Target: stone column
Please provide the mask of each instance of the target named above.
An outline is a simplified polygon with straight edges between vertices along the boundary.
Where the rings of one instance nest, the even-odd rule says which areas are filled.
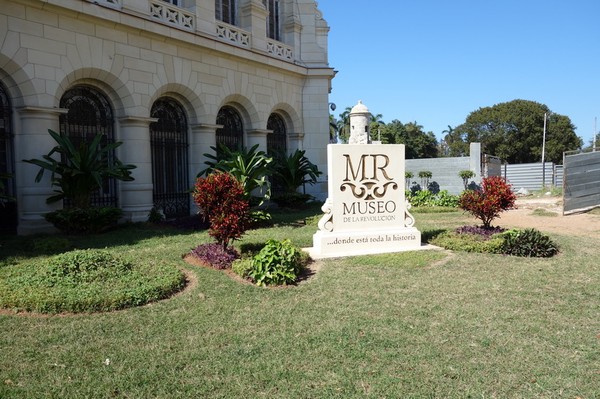
[[[267,135],[272,132],[272,130],[260,129],[256,129],[252,130],[247,130],[247,148],[250,149],[254,145],[258,144],[258,150],[262,150],[266,152],[267,148]]]
[[[191,126],[190,155],[189,169],[190,183],[193,185],[197,174],[206,168],[207,164],[203,163],[209,159],[203,155],[205,154],[214,152],[211,147],[216,147],[216,130],[222,128],[224,125],[201,124]]]
[[[251,33],[252,37],[252,48],[265,52],[267,51],[266,32],[266,23],[268,15],[268,12],[263,4],[261,0],[244,0],[240,8],[241,11],[240,16],[240,27],[245,30]]]
[[[293,151],[297,149],[299,150],[303,150],[304,135],[305,134],[300,132],[298,133],[288,133],[287,136],[288,136],[289,150]]]
[[[45,220],[44,214],[61,208],[62,203],[47,204],[45,199],[54,194],[50,180],[51,172],[45,171],[42,181],[36,183],[35,178],[39,170],[37,166],[23,162],[24,159],[40,159],[50,151],[57,144],[48,133],[48,128],[59,133],[59,114],[69,112],[65,109],[36,107],[26,107],[18,109],[20,120],[20,128],[15,136],[15,171],[18,213],[19,217],[17,232],[20,236],[45,232],[56,232],[55,228]]]
[[[146,221],[153,204],[152,162],[151,155],[151,148],[149,127],[150,123],[159,121],[155,118],[129,116],[119,119],[121,140],[123,144],[117,148],[117,157],[125,164],[132,164],[137,167],[131,171],[135,180],[128,182],[119,182],[120,204],[125,219],[132,222]]]

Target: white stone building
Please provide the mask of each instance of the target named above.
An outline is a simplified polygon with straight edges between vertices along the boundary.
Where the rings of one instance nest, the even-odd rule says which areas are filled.
[[[326,146],[329,139],[328,96],[334,72],[328,63],[327,41],[329,28],[313,0],[0,0],[0,171],[14,176],[4,182],[16,200],[16,207],[6,205],[2,210],[2,228],[27,234],[49,230],[42,214],[63,206],[44,202],[52,192],[47,172],[43,182],[34,183],[38,168],[21,160],[41,157],[55,145],[47,129],[65,132],[71,136],[87,139],[102,131],[111,140],[123,142],[116,154],[122,162],[136,164],[133,182],[109,182],[95,199],[96,204],[113,204],[122,208],[127,220],[144,221],[154,204],[171,216],[195,213],[188,190],[193,184],[196,174],[205,167],[203,154],[218,142],[249,147],[258,143],[263,150],[283,147],[290,151],[303,148],[313,163],[326,173]],[[323,200],[327,190],[323,182],[306,190]]]

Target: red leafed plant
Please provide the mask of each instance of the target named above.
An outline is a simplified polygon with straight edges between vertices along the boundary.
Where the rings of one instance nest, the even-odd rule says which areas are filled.
[[[248,201],[244,199],[244,190],[241,184],[231,174],[224,172],[214,172],[204,178],[198,178],[194,187],[193,196],[195,203],[199,207],[204,219],[210,223],[209,234],[225,249],[236,239],[240,238],[248,227],[249,221],[249,206]]]
[[[515,208],[516,195],[511,191],[511,185],[507,184],[503,178],[498,176],[484,178],[480,189],[466,191],[459,197],[459,207],[464,210],[470,213],[476,218],[482,220],[484,229],[491,228],[491,222],[498,217],[500,213],[506,210]]]

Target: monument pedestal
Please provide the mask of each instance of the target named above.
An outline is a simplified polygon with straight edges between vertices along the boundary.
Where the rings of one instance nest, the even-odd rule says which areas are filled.
[[[318,231],[313,236],[313,247],[310,252],[316,257],[335,257],[352,256],[396,252],[421,249],[421,233],[415,227],[409,227],[372,231],[358,231],[336,232]]]

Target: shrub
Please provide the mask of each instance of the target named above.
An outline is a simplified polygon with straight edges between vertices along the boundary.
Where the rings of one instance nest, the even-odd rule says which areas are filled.
[[[74,285],[86,282],[92,282],[98,280],[104,280],[117,277],[130,271],[132,267],[131,263],[106,251],[100,250],[91,250],[79,250],[68,252],[54,256],[47,262],[46,273],[46,281],[49,285],[62,284],[68,282]]]
[[[447,190],[443,190],[436,193],[428,190],[410,191],[407,190],[405,194],[411,205],[417,207],[432,207],[436,206],[441,207],[457,207],[459,197],[451,194]]]
[[[57,228],[67,234],[82,234],[103,232],[112,227],[116,226],[123,213],[121,209],[112,207],[103,207],[99,208],[68,208],[54,211],[46,214],[45,219]]]
[[[210,223],[209,234],[215,239],[217,243],[222,245],[224,249],[231,243],[242,236],[249,225],[249,205],[244,195],[244,190],[241,184],[233,175],[223,172],[216,172],[209,175],[205,178],[198,178],[196,182],[193,194],[194,201],[200,209],[204,219]]]
[[[239,253],[233,248],[225,248],[221,245],[216,243],[208,243],[206,244],[201,244],[191,251],[190,254],[202,262],[216,269],[226,269],[230,268],[233,262],[240,257]]]
[[[268,285],[277,285],[294,283],[304,266],[302,253],[300,249],[292,245],[291,241],[288,239],[281,241],[271,239],[267,241],[262,250],[252,258],[252,265],[247,275],[259,286]]]
[[[502,251],[504,254],[527,257],[550,257],[558,253],[559,249],[557,245],[546,235],[535,229],[529,228],[530,229],[518,230],[510,230],[501,234],[503,241]]]
[[[205,175],[207,176],[218,171],[229,173],[236,178],[243,188],[244,195],[247,200],[251,200],[253,193],[259,190],[261,191],[261,196],[257,203],[260,204],[266,199],[270,198],[271,190],[270,184],[267,177],[271,172],[271,164],[274,160],[264,152],[258,150],[258,144],[249,149],[243,148],[238,151],[233,151],[221,143],[216,147],[211,147],[215,153],[213,154],[204,154],[209,160],[204,163],[209,167],[199,173],[198,177]]]
[[[252,258],[243,258],[239,259],[236,259],[232,264],[232,271],[239,276],[243,278],[247,278],[251,269],[252,269]]]
[[[284,192],[289,193],[293,193],[301,186],[307,183],[312,185],[316,183],[318,178],[322,173],[315,164],[309,161],[305,154],[304,150],[297,149],[291,154],[287,154],[281,151],[276,153],[274,157],[274,176],[283,187]]]
[[[73,205],[78,208],[89,208],[92,194],[102,187],[104,179],[111,178],[123,181],[134,181],[130,171],[137,167],[133,165],[125,165],[114,156],[114,150],[122,144],[122,142],[108,143],[103,143],[106,139],[103,134],[97,134],[91,142],[83,142],[77,147],[67,135],[57,133],[49,129],[48,132],[57,144],[43,159],[32,159],[23,161],[41,167],[35,179],[36,182],[40,182],[46,169],[51,173],[51,182],[57,194],[50,196],[45,202],[50,203],[56,202],[66,198],[72,201]],[[53,154],[61,155],[56,158],[52,157]]]
[[[307,202],[314,198],[310,195],[297,192],[287,192],[272,196],[271,200],[281,207],[293,209],[299,209],[305,207]]]
[[[461,179],[463,180],[464,188],[466,190],[468,189],[469,183],[469,179],[473,178],[475,175],[475,173],[473,171],[469,170],[460,170],[458,174]]]
[[[506,210],[514,208],[516,199],[516,195],[512,191],[510,185],[505,182],[503,178],[496,176],[482,179],[482,187],[478,190],[471,190],[463,192],[459,199],[459,207],[482,221],[484,227],[489,228],[493,220],[498,217],[500,213]]]
[[[491,236],[491,237],[474,233],[460,233],[456,231],[447,231],[433,237],[429,242],[434,245],[436,245],[450,250],[481,253],[493,253],[497,254],[501,253],[503,239],[500,237]]]
[[[183,288],[185,284],[185,276],[178,270],[170,265],[159,263],[135,263],[104,250],[78,250],[54,256],[43,262],[31,262],[15,265],[8,268],[0,268],[0,308],[11,308],[16,310],[35,311],[45,313],[109,311],[143,304],[164,298]]]
[[[490,253],[529,257],[550,257],[558,253],[558,247],[549,237],[534,229],[519,230],[515,229],[506,231],[500,228],[486,228],[475,226],[464,226],[453,231],[436,232],[430,235],[429,243],[448,249],[467,252]]]

